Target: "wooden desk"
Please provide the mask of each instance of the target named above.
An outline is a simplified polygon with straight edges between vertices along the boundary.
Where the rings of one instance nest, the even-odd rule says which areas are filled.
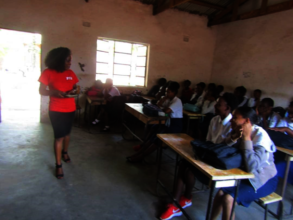
[[[92,106],[99,106],[104,105],[106,104],[106,100],[103,97],[91,96],[86,95],[86,102],[85,107],[84,120],[87,121],[88,127],[89,132],[91,133],[90,128],[91,122],[91,118]],[[87,117],[88,114],[88,119]],[[89,107],[89,111],[88,109]]]
[[[183,110],[183,114],[186,115],[188,119],[187,124],[187,133],[189,132],[190,120],[197,120],[202,118],[206,115],[199,113],[192,112],[185,110]]]
[[[148,124],[149,125],[158,124],[165,124],[166,118],[167,117],[163,117],[157,116],[159,117],[152,117],[148,116],[143,113],[143,105],[140,103],[134,103],[136,104],[130,103],[126,103],[125,106],[125,111],[129,112],[131,114],[145,124],[144,134],[144,138],[145,138]],[[132,135],[142,142],[144,141],[136,135],[125,123],[122,124],[126,127],[126,129],[130,131]]]
[[[206,217],[207,220],[210,219],[212,202],[213,198],[213,193],[215,188],[221,188],[226,187],[237,186],[235,196],[237,198],[238,191],[240,183],[242,179],[254,178],[254,174],[248,173],[240,169],[223,170],[217,169],[199,160],[195,159],[194,153],[190,142],[195,139],[185,134],[157,134],[158,138],[161,140],[169,147],[184,159],[188,161],[192,165],[198,169],[210,179],[210,187],[211,187]],[[232,218],[234,210],[236,199],[234,201],[231,217]],[[160,168],[160,161],[159,163],[159,167],[157,180],[159,180]],[[161,151],[159,154],[159,158],[161,158]]]
[[[284,181],[283,181],[281,197],[284,199],[287,186],[287,182],[290,168],[290,164],[292,160],[293,162],[293,150],[288,149],[281,147],[277,147],[277,150],[286,154],[286,159],[285,157],[286,163],[286,167],[284,177]],[[283,214],[280,210],[282,210],[279,205],[278,211],[279,209],[278,217],[282,220]],[[291,214],[287,215],[285,216],[291,216]],[[282,202],[283,204],[283,201]]]

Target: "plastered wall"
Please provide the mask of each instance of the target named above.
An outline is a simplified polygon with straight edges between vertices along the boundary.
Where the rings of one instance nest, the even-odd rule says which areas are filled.
[[[215,41],[215,35],[212,29],[207,27],[207,18],[182,12],[175,10],[168,10],[156,16],[152,16],[152,7],[132,0],[94,0],[87,3],[83,0],[48,0],[44,1],[34,0],[16,0],[10,1],[0,0],[0,28],[12,29],[21,31],[32,32],[36,32],[42,34],[42,61],[50,49],[61,46],[69,47],[73,51],[72,69],[80,79],[80,85],[83,87],[90,86],[93,82],[95,78],[96,65],[95,61],[96,57],[96,41],[99,36],[145,43],[150,44],[150,55],[147,88],[142,89],[145,91],[151,87],[159,77],[165,77],[169,80],[183,81],[185,79],[190,79],[194,84],[200,81],[206,82],[210,79]],[[42,108],[41,121],[48,121],[48,97],[42,97],[41,110]],[[78,62],[85,64],[85,72],[81,71],[78,65]],[[119,88],[126,93],[133,91],[133,88],[125,88]],[[83,21],[90,22],[92,27],[86,27],[82,26]],[[189,36],[189,43],[183,41],[183,36]],[[81,104],[85,103],[82,97]],[[46,68],[42,64],[42,69]]]
[[[227,91],[231,91],[237,86],[243,85],[249,90],[247,95],[250,96],[253,89],[259,89],[263,90],[263,97],[272,97],[275,101],[275,106],[287,107],[289,102],[293,96],[293,24],[293,10],[290,10],[265,16],[230,23],[216,26],[217,37],[213,65],[212,73],[210,81],[215,83],[224,85]]]

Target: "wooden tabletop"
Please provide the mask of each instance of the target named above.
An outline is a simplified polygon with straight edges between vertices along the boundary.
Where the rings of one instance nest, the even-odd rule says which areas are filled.
[[[288,149],[281,147],[277,147],[277,150],[282,152],[290,156],[293,156],[293,150]]]
[[[191,137],[186,134],[157,134],[158,138],[162,140],[165,144],[171,148],[183,158],[198,169],[212,180],[216,181],[217,180],[230,180],[243,179],[254,178],[254,174],[250,173],[248,173],[240,169],[236,169],[224,170],[217,169],[199,160],[195,160],[194,153],[192,149],[192,144],[191,146],[190,142],[195,139]]]
[[[106,104],[106,101],[103,97],[91,96],[86,95],[86,98],[89,104],[92,105],[99,105]]]
[[[204,117],[205,115],[200,113],[190,112],[192,111],[183,110],[183,114],[184,114],[190,117]]]
[[[127,111],[137,118],[145,124],[147,123],[150,124],[159,124],[161,120],[161,124],[165,124],[166,117],[152,117],[148,116],[143,113],[143,105],[140,103],[126,103],[125,106],[125,110]]]
[[[155,97],[147,96],[140,96],[143,98],[150,101],[153,100],[157,99]]]

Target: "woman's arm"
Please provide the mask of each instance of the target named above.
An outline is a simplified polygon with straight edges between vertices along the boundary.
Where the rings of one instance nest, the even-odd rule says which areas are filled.
[[[168,98],[165,96],[164,97],[160,99],[157,103],[158,106],[161,107],[165,107],[163,105]]]
[[[65,94],[66,93],[56,90],[47,90],[47,86],[45,84],[41,83],[40,82],[39,93],[40,95],[45,96],[54,96],[63,98]]]
[[[277,127],[275,128],[270,128],[270,130],[272,130],[284,133],[286,132],[289,136],[293,137],[293,132],[290,128],[286,127]]]

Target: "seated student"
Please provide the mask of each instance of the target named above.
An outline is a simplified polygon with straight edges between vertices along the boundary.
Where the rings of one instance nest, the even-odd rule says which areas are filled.
[[[223,96],[224,92],[225,94],[224,90],[224,86],[220,85],[219,84],[216,88],[217,95],[218,97]]]
[[[103,84],[101,80],[96,80],[93,86],[89,88],[86,92],[87,95],[90,96],[102,96]]]
[[[239,187],[239,191],[237,199],[237,204],[247,207],[255,200],[270,194],[276,190],[278,183],[277,171],[274,162],[274,157],[273,153],[275,152],[276,148],[265,130],[255,124],[257,120],[257,116],[254,110],[249,107],[240,107],[234,111],[232,121],[231,119],[232,133],[234,137],[232,141],[243,153],[243,158],[246,171],[254,174],[254,178],[246,180],[242,180]],[[214,199],[211,217],[212,220],[216,220],[222,211],[222,220],[229,220],[235,194],[235,187],[226,188],[220,189]]]
[[[156,100],[160,100],[164,95],[165,97],[166,91],[166,89],[168,86],[172,81],[168,81],[165,85],[161,86],[159,90],[155,96]]]
[[[216,91],[215,90],[211,90],[207,92],[204,98],[204,100],[201,111],[202,114],[207,114],[212,113],[210,114],[215,114],[215,107],[214,107],[216,103],[217,95]]]
[[[103,108],[101,108],[100,112],[97,118],[91,123],[94,124],[94,125],[99,123],[102,117],[104,118],[105,122],[105,126],[103,130],[101,130],[107,132],[110,128],[109,123],[109,109],[111,101],[112,101],[113,97],[118,96],[120,96],[120,93],[117,87],[113,86],[113,80],[109,78],[107,78],[104,86],[103,93],[104,98],[107,102],[106,106]]]
[[[181,100],[183,104],[189,102],[194,92],[194,90],[190,88],[191,82],[192,81],[186,80],[183,83],[183,89],[181,97]]]
[[[209,127],[208,134],[206,140],[212,142],[216,144],[224,142],[230,136],[231,128],[231,122],[232,116],[231,114],[237,106],[238,104],[236,97],[231,93],[226,93],[221,97],[219,98],[215,106],[215,110],[216,116],[211,121]],[[200,172],[187,162],[183,160],[180,164],[179,169],[175,192],[174,193],[174,198],[178,201],[182,208],[185,208],[192,205],[192,192],[195,182],[195,178],[197,178],[199,172],[199,177],[201,177]],[[161,217],[162,220],[170,219],[175,216],[178,216],[182,214],[180,210],[175,206],[169,203],[167,211],[162,214]],[[182,190],[185,188],[185,191]]]
[[[192,96],[189,102],[187,103],[194,104],[198,104],[196,105],[201,106],[203,102],[204,96],[204,90],[206,86],[207,85],[203,82],[199,82],[201,83],[198,83],[196,88],[195,91],[195,92]]]
[[[255,91],[254,89],[253,97],[249,99],[247,106],[250,107],[254,108],[258,107],[260,103],[260,99],[261,97],[262,91],[258,89],[256,89]]]
[[[280,127],[282,120],[281,116],[277,113],[272,111],[272,110],[274,106],[274,101],[270,98],[266,98],[262,99],[258,108],[257,109],[258,114],[259,116],[259,120],[258,125],[264,128],[265,129],[276,127]]]
[[[246,106],[248,99],[245,95],[247,91],[245,87],[241,86],[237,87],[236,87],[234,91],[234,95],[237,97],[239,105],[237,106],[239,107]]]
[[[217,88],[215,83],[209,83],[206,90],[204,91],[207,92],[212,90],[216,90],[216,88]]]
[[[147,96],[154,97],[155,97],[158,92],[159,92],[160,88],[164,86],[167,82],[168,81],[164,78],[160,78],[157,82],[157,84],[155,85],[148,91]]]
[[[157,137],[157,133],[179,133],[182,131],[183,117],[183,108],[181,100],[176,96],[178,92],[179,87],[180,87],[179,83],[175,82],[171,82],[168,86],[166,96],[161,99],[157,104],[158,106],[162,108],[165,113],[170,115],[170,116],[163,128],[159,125],[152,129],[151,133],[147,139],[140,147],[140,151],[133,155],[127,158],[127,162],[141,162],[145,157],[153,152],[157,149],[159,143],[160,143]]]
[[[268,128],[271,130],[272,130],[278,131],[284,133],[292,137],[293,137],[293,102],[290,102],[290,104],[288,108],[288,116],[283,119],[279,125],[281,127]]]

